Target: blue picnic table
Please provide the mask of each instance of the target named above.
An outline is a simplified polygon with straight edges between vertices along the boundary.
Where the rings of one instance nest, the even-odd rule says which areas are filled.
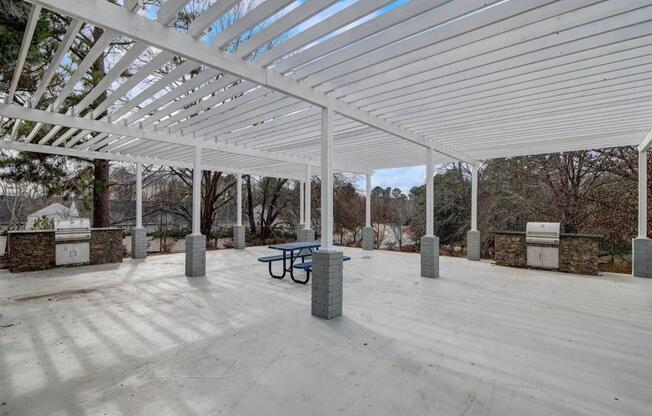
[[[291,279],[296,283],[305,284],[309,282],[309,273],[304,280],[296,279],[293,271],[297,260],[301,259],[301,263],[305,263],[305,259],[312,256],[313,250],[317,249],[322,245],[318,240],[311,242],[298,242],[279,244],[272,244],[267,247],[271,249],[282,251],[282,255],[268,256],[259,258],[258,261],[268,264],[269,273],[271,277],[278,279],[283,279],[289,271]],[[278,275],[273,273],[271,264],[277,261],[283,261],[283,269],[282,274]]]
[[[312,269],[312,261],[306,261],[306,258],[312,257],[313,251],[319,249],[321,245],[320,241],[314,241],[312,242],[298,242],[279,244],[272,244],[267,247],[271,249],[282,251],[282,255],[267,256],[259,258],[258,261],[268,264],[269,273],[271,277],[278,279],[283,279],[289,271],[291,279],[296,283],[303,284],[307,284],[310,278],[310,273]],[[279,275],[274,274],[272,270],[272,263],[283,261],[283,272]],[[306,271],[306,277],[303,281],[294,277],[294,269],[300,269]],[[343,261],[351,260],[349,256],[344,256]],[[297,263],[300,258],[301,262]]]

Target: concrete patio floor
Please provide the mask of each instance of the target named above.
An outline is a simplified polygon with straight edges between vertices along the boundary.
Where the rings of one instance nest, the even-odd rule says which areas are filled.
[[[419,256],[412,254],[344,249],[353,259],[345,264],[344,316],[329,322],[310,316],[310,287],[268,278],[266,266],[255,261],[267,248],[249,248],[243,251],[227,250],[209,252],[207,278],[185,278],[183,254],[150,257],[144,262],[127,260],[119,266],[83,267],[24,274],[0,273],[0,415],[395,415],[652,415],[652,280],[620,276],[593,278],[551,272],[505,268],[456,258],[441,258],[441,279],[419,278]]]

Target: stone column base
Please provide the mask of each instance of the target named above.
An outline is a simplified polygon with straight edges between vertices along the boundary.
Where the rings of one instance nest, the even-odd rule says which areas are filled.
[[[312,259],[313,263],[313,271],[312,294],[311,311],[312,315],[325,319],[332,319],[342,315],[343,275],[343,253],[339,251],[326,251],[318,250],[313,253]]]
[[[481,245],[480,232],[477,230],[471,230],[467,232],[467,260],[479,261],[481,257],[480,253],[481,249]]]
[[[296,228],[295,233],[297,241],[302,241],[300,240],[301,236],[301,231],[304,229],[305,225],[303,224],[298,224]]]
[[[439,238],[436,236],[423,236],[421,239],[421,252],[420,256],[421,264],[421,277],[435,278],[439,277]]]
[[[652,278],[652,239],[644,238],[636,238],[632,240],[632,274],[637,277]]]
[[[372,227],[364,227],[363,230],[363,242],[362,246],[364,250],[373,250],[374,248],[374,231]]]
[[[203,235],[188,235],[186,238],[186,251],[185,253],[186,257],[185,272],[187,277],[193,277],[204,276],[206,272],[206,237]]]
[[[235,249],[243,249],[246,247],[245,236],[245,229],[244,225],[234,225],[233,228],[233,245]]]
[[[146,236],[146,232],[145,228],[133,228],[131,232],[131,257],[134,259],[142,259],[146,257],[147,240]]]
[[[302,242],[310,242],[315,241],[315,234],[314,230],[310,229],[302,229],[299,234],[299,241]]]

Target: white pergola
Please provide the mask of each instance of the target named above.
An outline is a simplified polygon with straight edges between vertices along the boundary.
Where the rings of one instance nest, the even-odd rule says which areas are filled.
[[[0,116],[14,120],[13,131],[0,141],[2,148],[66,155],[186,167],[195,169],[193,234],[198,234],[199,171],[203,169],[292,178],[309,185],[313,167],[322,176],[321,234],[325,253],[332,249],[332,173],[339,171],[370,175],[376,169],[427,164],[427,235],[433,237],[433,164],[457,160],[473,165],[472,231],[477,231],[477,161],[494,158],[619,146],[639,146],[641,165],[644,169],[652,124],[652,23],[652,5],[649,0],[358,0],[350,3],[333,0],[266,0],[256,2],[250,11],[218,34],[211,27],[241,0],[215,0],[185,31],[173,27],[178,14],[191,0],[167,0],[160,9],[142,10],[136,0],[125,0],[122,6],[103,0],[26,0],[33,5],[10,90],[0,108]],[[71,18],[70,25],[35,94],[22,105],[15,102],[16,89],[35,26],[43,7]],[[48,108],[39,103],[83,24],[103,27],[104,33],[73,72]],[[107,74],[76,106],[65,108],[64,102],[100,54],[118,37],[134,40],[130,48],[112,61]],[[647,238],[646,186],[642,168],[639,237]],[[21,119],[36,123],[29,135],[16,135]],[[302,201],[301,223],[310,228],[310,205]],[[228,51],[233,40],[255,28],[248,40],[240,38],[235,54]],[[126,80],[120,76],[144,58],[147,62]],[[165,65],[172,69],[163,77],[154,76]],[[90,105],[104,93],[107,97],[93,110]],[[310,185],[301,194],[310,200]],[[371,209],[367,203],[367,227]]]

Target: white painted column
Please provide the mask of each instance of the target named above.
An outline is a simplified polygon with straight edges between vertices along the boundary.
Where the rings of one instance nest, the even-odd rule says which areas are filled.
[[[136,165],[136,228],[143,228],[142,215],[143,211],[142,202],[143,187],[142,182],[142,163],[138,162]]]
[[[305,218],[305,199],[304,190],[305,182],[303,181],[299,181],[299,206],[300,204],[299,222],[300,224],[304,224]]]
[[[195,153],[195,158],[193,171],[192,194],[192,235],[201,235],[200,225],[201,207],[201,172],[202,174],[201,165],[201,156],[202,152],[201,147],[197,146]]]
[[[237,202],[236,211],[237,209],[236,216],[236,225],[241,226],[242,224],[242,174],[239,172],[236,176],[236,186],[237,190],[236,194]]]
[[[306,169],[305,196],[305,229],[311,229],[311,181],[312,175],[311,170],[311,166],[307,164]]]
[[[333,131],[332,123],[333,113],[331,108],[322,108],[321,161],[321,250],[332,250],[333,246]]]
[[[365,194],[366,198],[365,204],[366,202],[365,222],[365,226],[367,227],[371,227],[371,176],[370,174],[366,174],[366,190]]]
[[[426,231],[426,236],[434,236],[434,181],[433,158],[433,152],[431,148],[427,148],[426,151]]]
[[[471,231],[477,231],[477,207],[478,185],[478,165],[472,165],[471,168],[472,175],[471,182],[472,187],[471,190],[472,193],[471,198]]]
[[[639,173],[638,182],[639,188],[638,192],[639,196],[638,207],[638,238],[647,238],[647,160],[647,149],[639,151],[638,168],[638,175]]]

